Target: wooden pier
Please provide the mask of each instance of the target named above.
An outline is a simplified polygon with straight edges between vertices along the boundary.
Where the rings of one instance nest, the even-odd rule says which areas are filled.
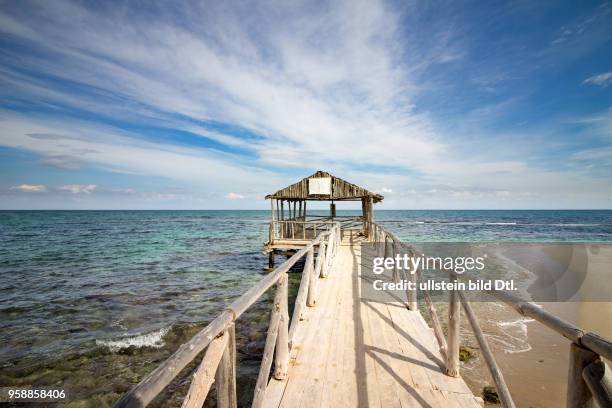
[[[252,402],[252,407],[482,407],[483,400],[473,395],[460,375],[459,349],[460,308],[464,310],[494,382],[502,407],[515,407],[511,394],[521,390],[509,390],[468,300],[460,291],[450,291],[447,332],[443,333],[436,307],[427,292],[410,291],[405,302],[373,302],[362,298],[361,285],[366,284],[361,269],[361,250],[364,242],[379,255],[394,256],[402,251],[414,251],[411,246],[373,220],[372,203],[383,198],[323,172],[316,172],[311,178],[330,178],[326,181],[316,180],[315,200],[330,199],[361,199],[364,215],[339,220],[332,205],[329,219],[308,220],[305,209],[310,187],[309,177],[283,190],[294,201],[292,215],[279,220],[274,203],[267,252],[281,249],[296,250],[294,254],[221,312],[215,319],[118,401],[115,407],[142,407],[148,405],[193,359],[202,358],[192,375],[191,385],[182,407],[202,407],[214,382],[218,408],[237,407],[235,321],[267,291],[275,288],[265,346]],[[519,314],[532,318],[571,341],[567,404],[568,408],[595,406],[612,408],[612,378],[604,359],[612,360],[612,342],[587,332],[529,302],[525,302],[506,292],[492,291],[490,295],[514,308]],[[304,262],[299,288],[292,311],[288,306],[288,272],[302,258]],[[423,300],[432,323],[430,329],[418,309],[418,299]],[[420,279],[420,270],[401,279]],[[281,190],[268,198],[285,200]],[[452,271],[443,271],[455,279],[460,277]]]
[[[285,381],[270,380],[261,405],[265,407],[477,407],[483,402],[474,396],[461,377],[450,377],[445,374],[445,364],[434,334],[418,311],[410,311],[404,305],[369,302],[361,300],[360,239],[346,236],[337,251],[332,270],[319,286],[318,306],[308,311],[293,339],[288,375]]]

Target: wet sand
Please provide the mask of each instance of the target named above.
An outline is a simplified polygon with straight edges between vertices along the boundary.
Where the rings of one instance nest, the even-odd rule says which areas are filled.
[[[488,338],[515,402],[520,407],[548,407],[553,408],[565,406],[570,341],[535,321],[524,319],[506,305],[495,303],[481,303],[474,305],[483,328]],[[612,246],[598,246],[596,254],[589,256],[587,279],[583,283],[579,292],[571,302],[552,302],[540,303],[545,309],[585,330],[594,332],[608,339],[612,338],[612,302],[592,302],[581,300],[587,298],[594,293],[612,293]],[[492,385],[492,381],[478,352],[476,358],[462,365],[463,375],[474,393],[480,395],[485,385]],[[462,335],[464,344],[478,347],[464,318],[462,322]],[[507,322],[500,326],[499,322]]]

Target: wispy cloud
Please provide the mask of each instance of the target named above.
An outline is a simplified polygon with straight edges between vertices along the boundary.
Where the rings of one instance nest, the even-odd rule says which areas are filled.
[[[612,71],[608,72],[607,72],[592,76],[583,81],[583,83],[588,84],[599,86],[604,88],[611,84],[612,84]]]
[[[89,194],[93,193],[96,189],[98,185],[91,184],[85,185],[75,184],[71,184],[69,185],[64,185],[58,188],[58,190],[72,193],[73,194]]]
[[[39,193],[47,191],[47,187],[44,185],[20,184],[22,185],[14,186],[10,187],[10,190],[28,193]]]
[[[226,195],[226,197],[227,199],[232,200],[241,200],[245,198],[245,196],[244,195],[232,192],[231,192]]]
[[[42,163],[50,166],[65,169],[78,169],[82,167],[82,162],[78,159],[74,157],[66,155],[60,155],[55,155],[49,156],[42,160]]]

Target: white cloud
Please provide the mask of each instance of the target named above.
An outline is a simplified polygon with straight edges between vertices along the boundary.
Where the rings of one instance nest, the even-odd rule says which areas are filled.
[[[245,196],[237,193],[231,192],[226,195],[226,197],[227,199],[232,200],[241,200],[245,198]]]
[[[612,71],[608,72],[607,72],[592,76],[583,81],[583,83],[588,84],[599,86],[604,88],[612,84]]]
[[[84,185],[76,184],[72,184],[68,185],[64,185],[58,188],[60,191],[64,191],[69,192],[73,194],[90,194],[92,193],[96,190],[97,186],[93,184]]]
[[[382,192],[380,193],[392,194],[393,192],[393,190],[389,188],[383,187],[382,187],[380,191]]]
[[[70,156],[64,155],[56,155],[54,156],[49,156],[42,160],[42,163],[50,166],[59,168],[64,169],[78,169],[82,166],[82,162],[76,158]]]
[[[21,185],[10,187],[10,190],[23,192],[30,193],[35,193],[46,192],[48,188],[44,185],[21,184]]]

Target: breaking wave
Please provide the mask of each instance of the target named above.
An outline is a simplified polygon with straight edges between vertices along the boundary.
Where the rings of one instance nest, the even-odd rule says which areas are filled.
[[[170,328],[163,328],[153,332],[123,338],[115,340],[96,340],[96,345],[107,347],[112,352],[116,352],[123,349],[131,347],[142,348],[146,347],[155,348],[162,348],[165,344],[163,338],[168,332]]]

